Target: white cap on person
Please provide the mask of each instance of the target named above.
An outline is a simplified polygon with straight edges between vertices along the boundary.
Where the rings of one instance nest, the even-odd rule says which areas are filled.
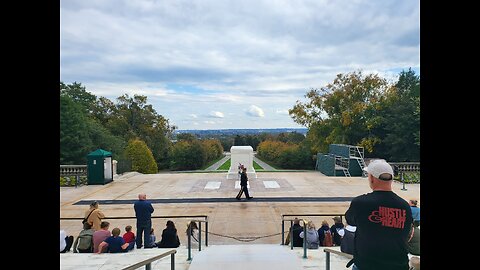
[[[379,179],[380,175],[385,174],[389,174],[392,176],[389,180],[393,179],[394,173],[391,165],[389,164],[384,160],[374,160],[370,162],[368,166],[362,169],[368,173],[372,174],[375,178]]]

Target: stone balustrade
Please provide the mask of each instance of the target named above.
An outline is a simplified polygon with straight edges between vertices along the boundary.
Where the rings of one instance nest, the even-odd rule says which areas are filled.
[[[60,165],[60,176],[86,176],[87,174],[87,165]]]

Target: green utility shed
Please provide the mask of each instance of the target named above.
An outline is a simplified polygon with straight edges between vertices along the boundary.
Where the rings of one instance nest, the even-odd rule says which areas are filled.
[[[112,153],[101,149],[97,149],[87,155],[87,177],[89,185],[102,184],[102,185],[113,181],[113,170]]]

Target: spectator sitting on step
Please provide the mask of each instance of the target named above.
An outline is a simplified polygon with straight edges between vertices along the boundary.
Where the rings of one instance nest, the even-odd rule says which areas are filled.
[[[98,250],[100,243],[104,241],[106,239],[111,236],[111,232],[109,231],[109,227],[110,223],[105,221],[103,221],[100,226],[102,228],[99,230],[94,232],[93,236],[94,248],[94,253],[98,253],[99,250]]]
[[[308,221],[307,225],[306,236],[306,245],[308,249],[318,249],[319,245],[319,235],[317,231],[313,222],[312,221]],[[304,231],[302,231],[299,236],[302,238],[304,238]]]
[[[344,232],[342,232],[344,225],[342,222],[341,218],[338,216],[337,216],[333,218],[334,221],[334,225],[331,226],[330,231],[332,235],[334,245],[336,246],[340,246]]]
[[[60,230],[60,253],[64,253],[69,252],[71,247],[73,243],[73,239],[74,237],[70,235],[71,236],[67,236],[65,231],[64,230]]]
[[[323,247],[323,244],[325,236],[325,232],[330,230],[330,227],[327,221],[325,220],[323,220],[321,224],[321,226],[318,230],[319,240],[320,243]]]
[[[106,250],[110,253],[115,253],[128,252],[129,243],[126,243],[124,239],[122,239],[124,238],[119,236],[121,232],[119,228],[114,228],[112,231],[112,236],[108,237],[108,238],[101,242],[98,248],[98,254],[102,253],[102,251],[106,246]]]
[[[94,231],[91,226],[88,222],[87,222],[83,224],[83,230],[80,232],[73,245],[73,252],[76,253],[92,253],[93,251],[93,237]]]
[[[156,241],[156,237],[154,233],[154,229],[152,226],[150,233],[151,242],[150,242],[152,245],[152,247],[156,247],[157,246]]]
[[[412,217],[414,221],[414,225],[417,227],[420,226],[420,208],[417,206],[418,202],[416,199],[410,199],[409,202],[410,208],[411,206]]]
[[[187,226],[186,235],[190,234],[191,238],[195,241],[198,242],[198,238],[199,230],[197,225],[195,221],[190,221],[190,222]]]
[[[129,250],[133,250],[135,245],[135,234],[130,230],[132,230],[132,226],[131,225],[127,225],[125,228],[125,233],[123,236],[124,241],[129,244],[128,249]]]
[[[100,225],[103,218],[105,218],[105,217],[104,213],[99,210],[99,204],[96,200],[90,204],[90,209],[86,211],[85,212],[85,216],[83,217],[87,218],[88,217],[87,221],[91,226],[92,224],[92,228],[96,231],[101,229]]]
[[[412,223],[411,230],[410,230],[407,242],[408,252],[413,255],[417,255],[420,256],[420,228],[419,228]]]
[[[292,238],[291,235],[293,235],[293,247],[303,247],[303,240],[300,236],[300,234],[303,230],[303,227],[299,225],[300,221],[298,218],[295,218],[293,222],[293,226],[290,229],[285,241],[285,245],[289,245],[291,238]]]
[[[341,252],[347,253],[353,255],[354,251],[354,240],[356,228],[356,226],[352,226],[348,224],[347,224],[344,229],[344,235],[342,239],[340,248]]]
[[[177,233],[177,229],[176,229],[174,224],[172,220],[168,220],[166,224],[166,228],[163,230],[162,235],[161,241],[157,243],[157,247],[160,248],[176,248],[180,246],[180,241]]]

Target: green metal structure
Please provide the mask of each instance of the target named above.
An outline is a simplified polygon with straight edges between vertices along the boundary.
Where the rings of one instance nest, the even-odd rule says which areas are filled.
[[[328,176],[344,176],[348,177],[353,176],[367,176],[363,170],[365,166],[364,157],[364,151],[363,147],[341,144],[331,144],[329,147],[329,154],[323,154],[321,153],[317,154],[317,163],[315,169],[320,171],[324,174]]]
[[[95,185],[102,184],[102,185],[113,181],[113,170],[112,157],[112,153],[101,149],[97,149],[87,155],[87,180],[89,185]]]

